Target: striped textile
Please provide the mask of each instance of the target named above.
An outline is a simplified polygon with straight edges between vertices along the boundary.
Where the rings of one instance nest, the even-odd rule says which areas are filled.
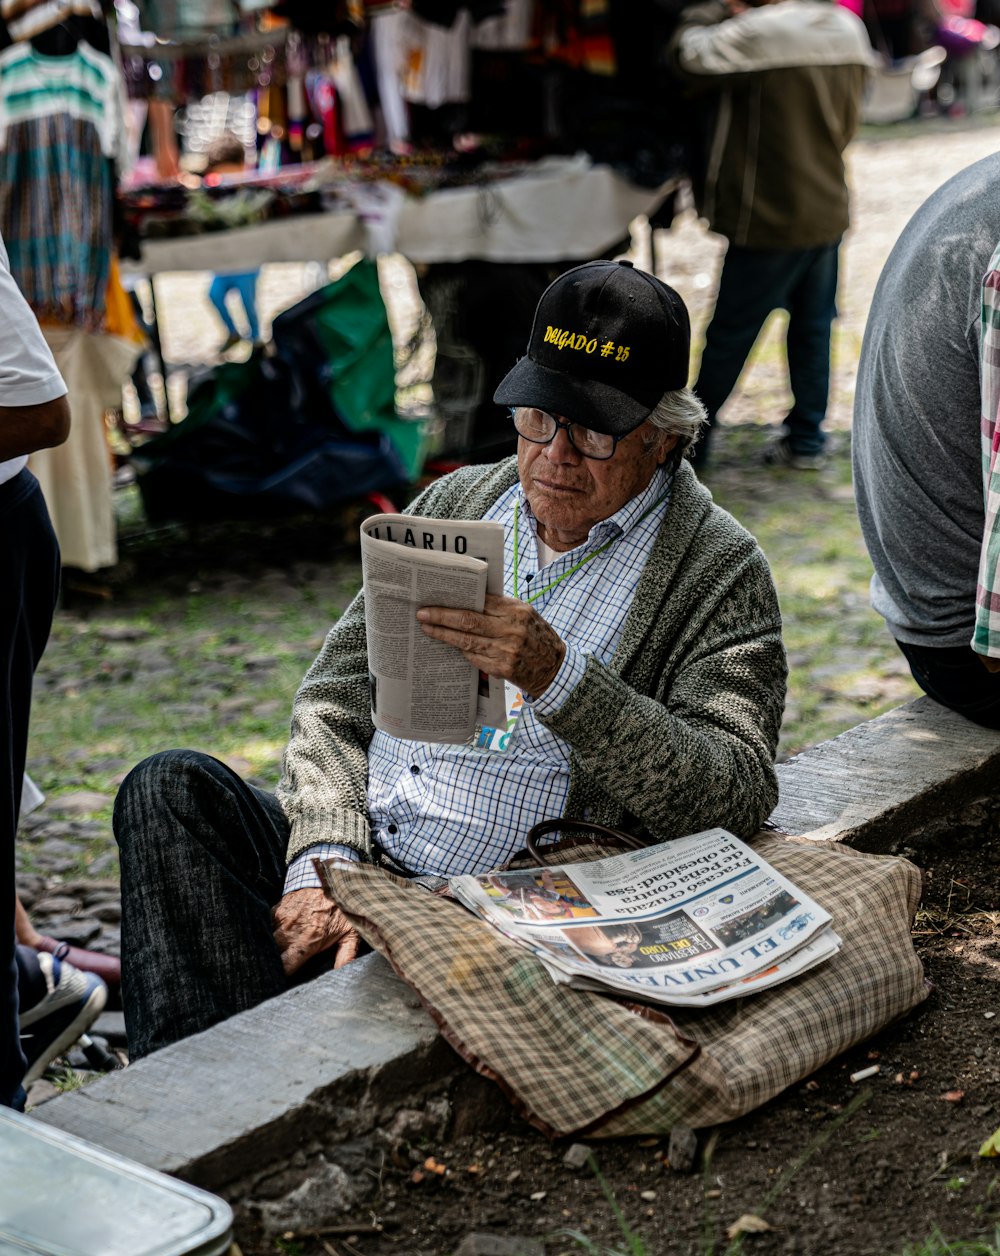
[[[30,45],[14,45],[0,53],[0,232],[6,240],[12,273],[39,319],[97,331],[102,328],[113,240],[112,221],[114,178],[111,160],[119,153],[124,118],[120,77],[112,60],[81,42],[72,55],[56,58],[39,55]]]
[[[123,83],[116,66],[110,57],[80,42],[74,52],[68,56],[52,57],[41,55],[29,44],[14,44],[0,53],[0,150],[9,146],[8,132],[11,127],[46,117],[63,115],[89,122],[97,132],[105,156],[116,160],[122,152],[124,129]]]
[[[112,171],[91,124],[66,116],[50,116],[17,125],[8,131],[9,147],[0,154],[0,231],[7,245],[11,270],[38,319],[96,331],[102,328],[112,247]]]
[[[997,420],[1000,409],[1000,245],[997,246],[983,280],[980,343],[981,421],[981,448],[985,503],[985,524],[980,556],[976,601],[976,619],[971,648],[980,654],[1000,658],[1000,425]]]
[[[678,1121],[697,1129],[741,1117],[917,1006],[929,991],[908,930],[920,896],[920,872],[904,859],[863,855],[845,848],[760,833],[750,843],[771,864],[830,911],[843,944],[838,955],[784,984],[702,1010],[640,1004],[554,984],[537,959],[457,904],[368,864],[329,864],[330,892],[358,930],[417,992],[451,1045],[482,1074],[495,1079],[526,1117],[550,1136],[616,1137],[667,1133]],[[586,857],[577,849],[564,855],[569,862]]]

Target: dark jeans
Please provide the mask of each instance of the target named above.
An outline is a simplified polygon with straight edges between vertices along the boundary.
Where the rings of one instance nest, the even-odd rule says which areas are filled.
[[[906,658],[915,681],[929,697],[980,725],[993,729],[1000,729],[1000,673],[990,673],[979,660],[979,656],[969,647],[927,647],[896,641]]]
[[[0,721],[0,1105],[23,1108],[24,1093],[21,1081],[27,1066],[20,1048],[17,1019],[18,989],[14,926],[15,886],[15,845],[27,744],[33,675],[47,641],[58,593],[60,567],[58,546],[39,485],[27,469],[0,487],[0,670],[6,691],[4,719]]]
[[[114,807],[114,831],[120,849],[122,905],[122,992],[130,1056],[138,1058],[271,998],[289,988],[272,935],[271,909],[282,895],[289,825],[274,796],[247,784],[221,762],[195,751],[175,750],[152,756],[138,765],[123,782]]]
[[[735,387],[748,356],[768,316],[778,308],[788,310],[787,353],[793,407],[784,420],[791,450],[806,456],[821,452],[826,439],[821,427],[825,417],[829,393],[831,324],[836,314],[839,242],[814,248],[788,251],[747,249],[730,245],[724,260],[717,301],[707,333],[696,390],[706,407],[710,426]],[[711,438],[711,425],[704,433],[694,455],[696,464],[707,456]]]

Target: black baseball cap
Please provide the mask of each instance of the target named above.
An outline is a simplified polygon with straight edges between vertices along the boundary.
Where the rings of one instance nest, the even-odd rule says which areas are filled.
[[[558,277],[543,293],[536,309],[527,352],[506,375],[493,395],[499,405],[537,407],[606,434],[622,436],[634,430],[647,418],[665,392],[686,387],[689,372],[690,326],[687,309],[677,292],[650,274],[634,268],[629,261],[588,261]]]

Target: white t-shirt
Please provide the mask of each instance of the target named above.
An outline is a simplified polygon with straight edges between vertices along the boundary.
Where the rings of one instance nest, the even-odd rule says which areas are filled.
[[[12,277],[5,247],[0,238],[0,407],[39,405],[67,394],[67,389],[33,312]],[[0,461],[0,484],[5,483],[21,471],[27,462],[27,454],[7,461]]]

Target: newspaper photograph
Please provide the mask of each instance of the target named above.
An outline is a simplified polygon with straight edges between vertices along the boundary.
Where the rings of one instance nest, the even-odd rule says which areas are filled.
[[[699,1005],[711,991],[718,997],[738,997],[793,975],[835,953],[839,942],[830,928],[830,914],[737,838],[722,829],[716,829],[602,860],[450,878],[449,885],[455,897],[511,938],[534,951],[552,970],[657,1001]]]
[[[629,981],[616,982],[614,974],[595,979],[581,970],[559,966],[556,960],[548,955],[544,939],[538,944],[537,957],[541,960],[555,983],[596,992],[606,992],[611,989],[620,994],[684,1007],[705,1007],[728,999],[745,997],[800,975],[836,954],[840,948],[840,937],[828,926],[812,940],[807,942],[781,960],[760,971],[730,983],[692,994],[676,989],[663,994],[639,989]]]
[[[361,527],[361,550],[372,717],[376,728],[398,737],[433,742],[461,744],[473,740],[479,727],[506,727],[507,703],[504,681],[479,672],[454,647],[427,637],[416,620],[416,610],[431,605],[483,611],[486,592],[503,594],[503,529],[497,522],[446,520],[383,513],[365,519]]]

